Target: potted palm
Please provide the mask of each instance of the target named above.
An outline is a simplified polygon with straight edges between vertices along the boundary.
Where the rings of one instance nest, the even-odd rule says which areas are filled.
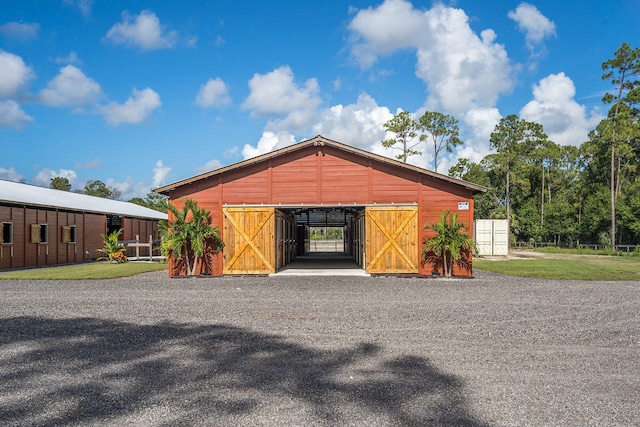
[[[165,257],[173,256],[177,260],[182,260],[185,264],[187,276],[195,276],[200,261],[208,248],[215,252],[221,250],[224,245],[220,237],[218,228],[212,225],[212,221],[209,210],[199,207],[197,202],[191,199],[186,199],[181,210],[171,203],[168,207],[168,211],[172,214],[173,218],[163,225],[161,243],[161,251]]]
[[[464,224],[458,221],[457,214],[447,210],[440,214],[439,221],[424,227],[435,231],[436,235],[428,239],[423,245],[422,256],[424,261],[436,264],[441,262],[443,266],[444,277],[452,277],[453,265],[454,261],[459,262],[465,253],[477,249],[477,245],[469,235],[464,232]]]

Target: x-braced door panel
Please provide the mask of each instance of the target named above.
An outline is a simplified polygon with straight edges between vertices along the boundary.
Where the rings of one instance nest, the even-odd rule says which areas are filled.
[[[418,208],[411,206],[400,206],[396,207],[365,207],[366,223],[366,272],[373,274],[385,273],[404,274],[414,274],[418,272],[419,258]]]
[[[224,265],[223,274],[270,274],[275,272],[275,245],[274,240],[275,208],[223,208],[224,223],[223,238],[225,245],[223,252]]]

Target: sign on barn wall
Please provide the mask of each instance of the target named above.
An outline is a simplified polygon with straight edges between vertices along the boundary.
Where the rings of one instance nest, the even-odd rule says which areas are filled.
[[[418,230],[418,206],[398,206],[396,207],[366,207],[365,211],[366,233],[366,272],[372,274],[388,273],[401,274],[417,274],[418,270],[420,250],[418,246],[419,235]]]
[[[465,202],[458,202],[458,210],[469,210],[469,206],[470,206],[468,201],[463,201]]]

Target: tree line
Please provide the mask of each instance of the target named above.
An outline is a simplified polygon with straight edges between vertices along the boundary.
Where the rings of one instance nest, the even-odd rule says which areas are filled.
[[[637,172],[640,160],[640,50],[624,42],[611,58],[602,64],[603,73],[602,78],[612,84],[613,90],[601,99],[609,108],[607,115],[579,146],[562,146],[549,139],[542,125],[524,120],[513,114],[502,118],[490,136],[490,146],[496,152],[485,157],[478,164],[462,158],[448,170],[449,175],[487,187],[489,191],[475,198],[475,217],[482,219],[507,219],[512,240],[523,241],[545,241],[560,244],[590,243],[616,245],[640,245],[640,177]],[[432,141],[434,153],[433,169],[437,172],[438,158],[443,149],[451,153],[456,145],[462,144],[458,136],[458,126],[454,117],[428,111],[416,121],[410,113],[402,112],[383,125],[386,130],[395,134],[396,138],[382,142],[383,146],[399,150],[398,159],[405,161],[410,156],[420,154],[416,147],[426,141]]]

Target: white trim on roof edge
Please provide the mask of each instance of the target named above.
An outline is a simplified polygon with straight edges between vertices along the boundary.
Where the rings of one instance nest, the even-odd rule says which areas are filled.
[[[122,215],[130,217],[150,219],[168,219],[167,214],[132,203],[108,199],[76,193],[9,181],[0,179],[0,204],[5,203],[63,209],[85,212],[104,213]]]

